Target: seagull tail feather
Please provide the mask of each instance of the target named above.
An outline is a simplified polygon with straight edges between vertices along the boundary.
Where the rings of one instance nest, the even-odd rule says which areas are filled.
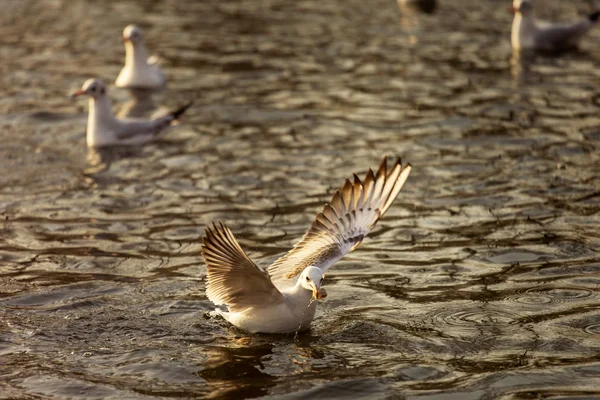
[[[193,101],[191,101],[186,104],[178,109],[173,111],[170,113],[173,118],[173,120],[178,120],[181,115],[193,104]]]

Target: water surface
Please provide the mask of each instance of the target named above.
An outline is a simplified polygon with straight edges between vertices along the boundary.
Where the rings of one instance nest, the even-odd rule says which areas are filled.
[[[431,15],[387,1],[141,1],[4,1],[0,24],[0,88],[0,398],[64,399],[239,398],[467,399],[600,398],[600,155],[599,28],[593,31],[575,54],[525,57],[512,54],[509,42],[510,20],[504,1],[442,1]],[[228,223],[252,258],[266,264],[289,249],[301,236],[323,204],[352,172],[364,174],[369,166],[376,167],[382,154],[400,155],[415,167],[398,200],[363,245],[328,272],[325,284],[329,297],[320,303],[311,332],[297,336],[248,335],[205,315],[213,307],[205,294],[205,268],[199,254],[204,225],[218,219]],[[86,102],[67,97],[92,75],[113,83],[124,58],[120,31],[132,21],[144,27],[151,51],[159,53],[170,86],[152,101],[157,113],[195,99],[182,124],[146,147],[88,152],[85,146]],[[588,10],[589,3],[552,1],[542,10],[545,17],[569,20]],[[116,111],[124,115],[144,109],[125,90],[108,89]]]

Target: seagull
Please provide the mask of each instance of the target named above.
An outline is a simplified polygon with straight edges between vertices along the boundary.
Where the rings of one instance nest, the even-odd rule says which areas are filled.
[[[286,254],[277,260],[265,270],[254,263],[244,252],[228,227],[221,223],[206,227],[206,234],[203,238],[202,252],[207,268],[207,297],[219,307],[210,315],[219,315],[233,325],[245,331],[256,333],[289,333],[307,330],[314,317],[318,300],[328,295],[321,287],[325,272],[346,254],[356,249],[391,205],[402,188],[411,171],[411,164],[404,166],[398,158],[389,172],[387,167],[388,159],[384,157],[376,174],[370,168],[363,182],[355,174],[353,182],[347,179],[341,191],[337,191],[330,202],[325,205],[301,240]]]
[[[128,25],[123,32],[123,40],[125,44],[126,54],[125,65],[120,72],[116,80],[115,85],[120,88],[137,89],[149,89],[154,90],[163,88],[166,83],[166,79],[156,64],[156,57],[148,57],[144,42],[143,31],[135,25]]]
[[[79,90],[74,93],[73,97],[85,95],[90,97],[87,130],[87,147],[98,147],[119,144],[133,144],[149,142],[155,139],[159,133],[173,124],[185,111],[192,104],[191,102],[182,107],[163,116],[152,120],[126,120],[117,119],[113,114],[104,83],[98,79],[88,79]]]
[[[589,15],[586,19],[576,23],[570,24],[552,24],[536,21],[534,17],[534,8],[532,4],[529,0],[513,0],[513,6],[514,18],[512,23],[511,40],[513,49],[517,50],[522,49],[526,49],[546,51],[562,51],[575,48],[580,40],[589,29],[597,22],[600,15],[600,10]]]

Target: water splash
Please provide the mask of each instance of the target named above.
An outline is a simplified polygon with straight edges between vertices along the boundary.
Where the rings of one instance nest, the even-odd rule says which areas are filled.
[[[300,319],[300,322],[298,327],[296,331],[295,330],[294,340],[298,340],[298,335],[302,326],[303,321],[307,311],[308,311],[313,303],[314,302],[318,300],[313,297],[311,297],[311,298]]]

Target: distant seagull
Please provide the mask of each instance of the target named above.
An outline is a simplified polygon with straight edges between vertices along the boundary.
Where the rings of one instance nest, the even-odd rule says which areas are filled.
[[[89,112],[87,128],[87,147],[96,147],[119,144],[132,144],[148,142],[154,140],[160,132],[166,129],[176,121],[192,103],[186,105],[157,119],[149,120],[122,120],[115,117],[112,111],[105,86],[100,79],[88,79],[83,85],[81,89],[74,93],[73,97],[84,95],[89,96]]]
[[[138,27],[134,25],[128,25],[123,32],[123,40],[125,44],[126,53],[125,66],[123,67],[116,80],[115,85],[120,88],[135,89],[145,89],[154,90],[163,88],[166,83],[166,79],[156,64],[155,57],[149,58],[144,42],[143,31]]]
[[[384,158],[376,174],[370,169],[363,182],[354,174],[354,181],[347,180],[341,191],[337,191],[333,198],[316,217],[309,229],[293,249],[276,261],[266,270],[254,264],[244,252],[229,229],[222,224],[207,227],[203,243],[202,254],[207,266],[207,297],[218,306],[225,306],[227,310],[218,309],[213,313],[221,316],[235,326],[245,331],[269,333],[287,333],[306,330],[314,318],[318,299],[325,297],[326,293],[321,287],[325,271],[346,254],[357,248],[394,201],[412,170],[410,164],[403,167],[399,158],[389,172],[387,168],[387,158]]]
[[[562,51],[576,48],[580,40],[589,29],[597,22],[600,15],[600,11],[596,11],[583,20],[573,24],[552,24],[536,21],[534,17],[534,8],[532,4],[529,0],[513,0],[513,11],[515,14],[512,25],[511,38],[513,50],[526,49],[548,51]]]

